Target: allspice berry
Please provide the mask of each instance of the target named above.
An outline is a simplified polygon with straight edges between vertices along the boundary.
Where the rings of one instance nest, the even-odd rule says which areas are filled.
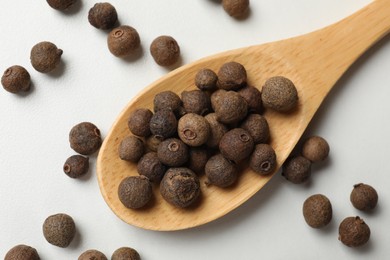
[[[157,155],[160,161],[164,164],[168,166],[175,167],[182,166],[188,161],[189,153],[187,145],[182,141],[180,139],[174,138],[169,138],[160,143],[157,150]]]
[[[244,99],[247,102],[248,106],[248,112],[255,113],[261,113],[263,109],[261,97],[261,92],[255,87],[251,86],[247,86],[237,91]]]
[[[151,134],[150,129],[150,121],[153,115],[153,113],[148,109],[143,108],[139,108],[132,112],[128,120],[128,127],[131,132],[135,135],[142,137],[147,137]]]
[[[177,129],[179,137],[184,143],[190,146],[198,146],[202,145],[206,143],[209,137],[210,131],[210,127],[207,121],[204,117],[197,114],[192,113],[188,113],[180,118],[178,122],[178,129]]]
[[[205,116],[206,121],[209,123],[210,131],[209,137],[206,143],[207,146],[211,148],[217,148],[219,145],[220,141],[224,135],[224,134],[228,132],[228,127],[221,123],[217,121],[217,115],[214,113],[210,113]]]
[[[82,122],[72,127],[72,128],[69,134],[69,140],[71,148],[78,153],[84,155],[88,155],[92,154],[97,151],[100,147],[102,143],[102,139],[100,134],[100,130],[93,124],[89,122]]]
[[[368,211],[373,210],[376,206],[378,202],[378,195],[375,189],[371,186],[366,184],[360,183],[355,185],[350,195],[350,200],[354,207],[357,209],[364,211]]]
[[[158,145],[163,141],[163,138],[155,135],[150,135],[146,140],[146,144],[145,142],[146,147],[146,151],[157,152]]]
[[[349,247],[358,247],[363,245],[367,243],[370,237],[370,229],[368,225],[360,217],[356,216],[357,217],[347,217],[340,223],[339,228],[339,240],[345,245]]]
[[[25,245],[21,244],[13,247],[7,252],[4,258],[4,260],[40,260],[40,258],[36,249],[32,247]]]
[[[118,189],[118,195],[119,199],[125,207],[132,209],[138,209],[143,207],[151,200],[153,191],[152,190],[152,186],[150,181],[147,177],[140,175],[142,176],[130,176],[123,179],[120,183]]]
[[[246,70],[243,65],[237,62],[228,62],[224,64],[223,64],[219,70],[217,76],[218,74],[218,84],[219,88],[227,90],[237,90],[240,88],[245,86],[247,81],[247,75]]]
[[[71,155],[66,161],[63,166],[63,170],[66,175],[72,178],[78,178],[84,175],[88,172],[89,166],[89,159],[90,158],[79,155]]]
[[[222,100],[222,98],[227,91],[223,89],[218,89],[213,92],[212,93],[210,97],[212,109],[215,111],[218,106],[220,106],[220,104]]]
[[[275,170],[276,164],[276,154],[273,148],[268,144],[257,144],[254,149],[253,153],[251,154],[249,163],[250,169],[251,169],[255,172],[261,175],[267,175],[271,173]]]
[[[332,208],[330,200],[325,196],[321,194],[316,194],[311,196],[306,199],[303,205],[303,212],[304,218],[306,222],[310,227],[315,228],[321,228],[329,224],[332,218]]]
[[[297,90],[293,82],[287,78],[280,76],[275,76],[267,80],[262,88],[262,100],[264,107],[272,109],[279,112],[287,112],[291,110],[297,106],[298,100],[298,95]]]
[[[216,89],[217,85],[218,77],[216,73],[212,70],[210,69],[204,68],[200,70],[199,70],[196,75],[195,78],[195,84],[200,90],[207,91],[212,91]]]
[[[102,29],[104,30],[108,29],[112,29],[115,25],[118,19],[118,16],[115,7],[109,3],[105,2],[101,2],[103,3],[96,3],[89,11],[88,16],[88,20],[91,25],[98,29]]]
[[[248,11],[249,7],[249,0],[222,0],[222,5],[225,11],[231,16],[236,18],[240,18],[244,16]]]
[[[150,52],[153,58],[158,65],[163,66],[168,66],[172,65],[177,62],[180,56],[180,48],[177,42],[173,37],[164,35],[158,37],[153,40],[150,46]]]
[[[97,250],[92,249],[84,252],[79,256],[78,260],[108,260],[106,256],[101,252]]]
[[[203,146],[201,147],[191,147],[189,150],[189,156],[188,165],[187,167],[198,175],[204,172],[205,166],[209,158],[209,154],[208,150],[204,147]]]
[[[236,165],[231,161],[227,159],[220,154],[218,154],[211,157],[207,162],[205,166],[206,184],[210,185],[209,184],[224,188],[230,186],[235,183],[238,177],[238,169]]]
[[[254,148],[254,144],[253,139],[247,131],[241,128],[236,128],[227,132],[222,138],[219,144],[219,149],[222,155],[226,158],[237,163],[250,156]]]
[[[74,221],[72,217],[66,214],[60,213],[47,217],[43,224],[43,234],[46,240],[51,244],[59,247],[64,248],[68,247],[74,237],[76,233],[76,226]]]
[[[111,260],[141,260],[139,253],[134,249],[129,247],[121,247],[114,251],[114,252],[112,255]]]
[[[126,136],[121,142],[118,150],[120,159],[136,163],[143,156],[144,152],[144,145],[143,141],[139,138],[134,136]]]
[[[31,63],[35,70],[42,73],[47,73],[53,71],[60,62],[63,52],[60,48],[59,50],[56,45],[50,42],[45,41],[37,44],[32,47],[30,54],[30,59]]]
[[[319,136],[313,136],[309,138],[303,143],[302,150],[302,155],[308,159],[313,162],[319,162],[324,160],[328,157],[329,151],[330,150],[328,142],[323,138]]]
[[[177,127],[178,123],[176,117],[172,111],[167,109],[162,109],[154,113],[150,120],[149,127],[150,125],[150,130],[152,134],[158,136],[159,138],[164,139],[168,138],[176,134],[177,130]]]
[[[112,30],[108,35],[107,42],[109,50],[114,56],[122,58],[128,56],[134,52],[140,45],[140,37],[136,29],[130,26],[122,25]]]
[[[183,107],[186,113],[194,113],[200,115],[204,115],[210,112],[211,110],[211,103],[210,98],[207,94],[206,92],[199,90],[192,90],[190,91],[183,91],[181,94],[181,99],[183,103]]]
[[[28,91],[30,88],[31,82],[31,78],[29,73],[24,67],[17,65],[15,65],[10,67],[5,70],[1,79],[1,83],[4,89],[9,92],[12,93],[16,94],[16,93]]]
[[[159,160],[156,152],[149,152],[142,156],[137,165],[137,170],[139,174],[147,177],[151,182],[158,183],[160,182],[166,171],[166,166]]]
[[[164,91],[157,93],[154,97],[153,104],[154,108],[154,112],[156,112],[163,109],[167,109],[172,111],[173,113],[177,114],[179,109],[182,105],[182,101],[179,96],[175,93],[171,91],[167,90],[168,91]]]
[[[311,174],[311,163],[309,160],[302,156],[295,156],[288,158],[283,165],[283,169],[282,174],[287,180],[295,184],[300,184],[305,182],[310,178]]]
[[[227,124],[232,124],[237,123],[246,117],[248,110],[248,105],[244,98],[238,93],[234,91],[229,91],[220,94],[221,96],[216,99],[211,99],[212,104],[214,109],[217,116],[217,120],[222,123]],[[214,100],[214,105],[213,103]]]
[[[240,127],[245,130],[249,132],[253,139],[255,144],[262,143],[267,143],[269,140],[270,136],[270,132],[268,123],[265,117],[259,114],[251,114],[246,117],[246,119],[241,123]]]
[[[65,10],[69,8],[71,6],[77,2],[77,0],[46,0],[50,7],[57,10]]]
[[[167,171],[162,180],[160,184],[160,192],[163,198],[169,203],[177,207],[184,208],[188,207],[194,203],[198,198],[201,192],[200,188],[200,184],[199,180],[197,176],[194,172],[187,168],[182,167],[180,168],[171,168]]]

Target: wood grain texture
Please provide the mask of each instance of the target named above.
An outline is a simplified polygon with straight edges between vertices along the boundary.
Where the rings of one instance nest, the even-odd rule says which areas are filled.
[[[359,56],[377,41],[386,35],[390,29],[390,0],[377,0],[354,14],[337,23],[314,32],[285,40],[229,51],[205,58],[177,69],[152,84],[136,96],[124,109],[114,123],[99,152],[97,164],[97,175],[101,192],[106,202],[115,214],[125,222],[145,229],[167,231],[185,229],[204,224],[223,216],[245,202],[265,185],[273,175],[259,176],[245,167],[240,175],[238,183],[231,188],[225,189],[204,185],[204,177],[201,178],[202,197],[196,205],[187,209],[175,208],[163,200],[155,184],[154,198],[148,207],[138,210],[126,209],[118,199],[117,191],[120,181],[127,176],[137,175],[136,165],[121,160],[118,156],[118,145],[125,136],[130,135],[127,125],[127,120],[131,112],[138,108],[152,108],[154,95],[160,91],[171,90],[179,94],[184,90],[195,89],[194,76],[199,69],[206,67],[217,71],[222,64],[229,61],[238,61],[246,67],[248,74],[248,84],[260,88],[270,76],[282,75],[292,80],[298,89],[299,97],[298,107],[288,115],[266,110],[265,115],[270,125],[271,143],[277,154],[277,169],[281,166],[296,144],[320,105],[335,83]]]

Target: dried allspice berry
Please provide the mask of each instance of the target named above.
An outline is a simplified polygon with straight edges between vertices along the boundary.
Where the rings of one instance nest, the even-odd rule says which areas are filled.
[[[111,260],[141,260],[139,253],[134,249],[129,247],[123,247],[116,249],[112,255]]]
[[[65,162],[63,166],[63,170],[66,175],[72,178],[78,178],[84,175],[88,172],[89,166],[89,159],[90,158],[79,155],[71,155]]]
[[[207,162],[205,166],[206,184],[210,185],[209,184],[224,188],[230,186],[235,183],[238,177],[238,169],[236,165],[231,161],[227,159],[220,154],[218,154],[211,157]]]
[[[212,109],[215,111],[216,109],[220,104],[222,100],[222,98],[227,91],[223,89],[218,89],[213,92],[212,93],[210,97]]]
[[[378,195],[376,190],[371,186],[366,184],[360,183],[355,185],[350,195],[350,200],[354,207],[357,209],[364,211],[368,211],[373,210],[376,206],[378,202]]]
[[[78,260],[108,260],[106,256],[101,252],[97,250],[93,249],[91,249],[84,252],[79,256]]]
[[[1,83],[4,89],[9,92],[17,94],[16,93],[28,91],[30,88],[31,82],[31,78],[29,73],[24,67],[17,65],[15,65],[10,67],[5,70],[1,79]]]
[[[246,86],[247,80],[247,73],[245,67],[241,64],[237,62],[228,62],[224,64],[223,64],[219,70],[218,73],[218,84],[219,88],[227,90],[237,90],[241,88],[242,87]]]
[[[257,144],[253,152],[250,157],[249,165],[252,170],[257,173],[261,175],[267,175],[273,172],[276,166],[276,154],[273,148],[268,144]]]
[[[222,95],[216,100],[213,101],[216,102],[213,107],[217,116],[217,120],[222,123],[227,124],[232,124],[237,123],[246,117],[248,110],[248,104],[241,95],[234,91],[229,91],[220,94]]]
[[[264,107],[272,109],[279,112],[287,112],[291,110],[297,106],[298,100],[298,95],[297,90],[293,82],[287,78],[280,76],[276,76],[268,79],[262,88],[262,100]]]
[[[88,16],[88,20],[91,25],[98,29],[112,29],[115,25],[118,19],[118,16],[115,8],[112,4],[105,2],[101,2],[103,3],[96,3],[89,11]]]
[[[171,91],[167,90],[168,91],[162,91],[155,95],[154,100],[153,99],[154,112],[156,112],[163,109],[168,109],[175,113],[177,115],[178,111],[182,105],[182,101],[180,97],[175,93]]]
[[[149,109],[143,108],[142,108],[134,110],[129,117],[128,122],[128,127],[131,132],[135,135],[143,137],[147,137],[151,134],[150,129],[150,121],[153,115],[153,114]]]
[[[122,25],[112,30],[109,34],[107,38],[107,42],[109,50],[114,56],[122,58],[128,56],[134,52],[140,45],[140,37],[136,29],[130,26],[126,25]]]
[[[249,0],[222,0],[222,4],[225,11],[231,16],[236,18],[240,18],[244,16],[248,11],[249,7]]]
[[[12,247],[8,252],[7,252],[4,258],[4,260],[40,260],[40,258],[36,249],[30,246],[22,244]]]
[[[241,128],[236,128],[227,132],[222,138],[219,144],[219,149],[222,155],[226,158],[237,163],[250,156],[254,148],[254,144],[253,139],[247,131]]]
[[[59,10],[65,10],[69,8],[71,6],[77,2],[77,0],[47,0],[48,5],[54,9]]]
[[[180,168],[171,168],[167,171],[162,180],[160,184],[160,192],[163,198],[168,202],[173,205],[177,207],[184,208],[189,206],[195,202],[198,198],[201,192],[200,188],[200,184],[199,180],[197,176],[194,172],[187,168],[182,167]]]
[[[177,42],[173,37],[164,35],[158,37],[153,40],[150,46],[150,52],[153,58],[158,65],[163,66],[168,66],[172,65],[177,62],[180,56],[180,48]]]
[[[204,115],[210,112],[211,108],[211,103],[209,95],[208,96],[206,92],[199,90],[193,90],[189,91],[183,91],[181,94],[181,98],[183,105],[183,107],[186,113],[193,113],[201,115]]]
[[[302,146],[302,155],[308,159],[313,162],[319,162],[325,160],[328,156],[330,149],[328,142],[323,138],[319,136],[312,136],[305,141]]]
[[[100,134],[100,130],[93,124],[89,122],[83,122],[73,126],[69,134],[69,140],[71,148],[78,153],[85,155],[89,155],[97,151],[100,147],[102,143],[102,139]]]
[[[339,228],[339,240],[345,245],[349,247],[358,247],[363,245],[367,243],[370,237],[371,232],[369,226],[360,217],[356,216],[357,217],[347,217],[340,223]]]
[[[210,131],[209,137],[206,143],[207,146],[213,148],[217,148],[219,145],[220,141],[224,135],[224,134],[228,132],[228,127],[223,124],[219,122],[218,123],[217,117],[215,113],[211,113],[207,115],[206,114],[205,118],[208,123],[209,123]]]
[[[244,129],[249,132],[253,139],[255,143],[255,144],[262,143],[267,143],[269,140],[270,136],[270,132],[268,123],[265,117],[259,114],[251,114],[246,117],[246,119],[241,123],[240,127]]]
[[[311,161],[306,158],[302,156],[293,156],[289,158],[288,158],[285,163],[284,162],[282,169],[283,167],[282,175],[289,181],[295,184],[300,184],[305,182],[310,178],[311,174]]]
[[[151,199],[153,194],[152,187],[150,180],[146,177],[141,175],[142,176],[130,176],[123,179],[120,183],[118,189],[118,195],[119,199],[125,207],[132,209],[136,209],[144,207]]]
[[[76,233],[76,226],[74,221],[72,217],[66,214],[60,213],[47,217],[43,224],[43,233],[46,240],[51,244],[59,247],[64,248],[68,247],[74,237]]]
[[[310,227],[315,228],[321,228],[329,224],[332,218],[332,206],[330,200],[325,196],[321,194],[316,194],[309,197],[304,201],[303,208],[303,212],[304,218],[306,222]]]
[[[181,117],[178,122],[178,126],[177,130],[180,138],[184,143],[190,146],[200,146],[206,143],[209,137],[210,131],[210,127],[206,119],[202,116],[193,113],[189,113]]]
[[[188,168],[195,172],[196,174],[200,174],[204,172],[204,169],[207,162],[209,158],[209,154],[208,150],[204,147],[191,147],[189,150]]]
[[[250,86],[246,86],[238,91],[239,94],[244,98],[248,105],[248,111],[252,113],[261,113],[263,109],[261,97],[261,93],[256,87]]]
[[[181,166],[185,164],[188,160],[189,154],[189,150],[186,144],[179,139],[175,138],[169,138],[160,143],[158,147],[157,154],[158,157],[161,162],[168,166],[175,167]]]
[[[150,121],[150,130],[152,134],[157,136],[162,139],[165,139],[172,136],[176,134],[177,130],[177,127],[178,123],[176,117],[172,111],[168,109],[163,109],[156,112],[155,112]]]
[[[63,52],[60,48],[59,50],[56,45],[52,43],[47,41],[43,41],[33,46],[30,53],[30,59],[31,63],[35,70],[42,73],[47,73],[53,71],[60,62]]]
[[[126,136],[121,142],[118,150],[120,159],[136,163],[143,155],[145,150],[143,141],[139,138],[135,136]]]
[[[158,183],[160,182],[166,171],[166,166],[159,160],[156,152],[149,152],[142,156],[137,165],[137,170],[139,174],[147,177],[151,182]]]
[[[146,151],[158,152],[157,151],[157,149],[159,145],[163,140],[161,137],[154,135],[150,135],[146,140],[146,144],[145,142],[146,147]]]
[[[200,90],[207,91],[212,91],[216,89],[217,87],[218,76],[217,75],[213,70],[205,68],[199,70],[196,75],[195,78],[195,84]]]

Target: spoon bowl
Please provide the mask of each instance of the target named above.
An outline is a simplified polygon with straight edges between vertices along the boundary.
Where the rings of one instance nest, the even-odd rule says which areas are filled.
[[[223,216],[245,202],[263,187],[275,173],[265,176],[258,175],[244,165],[237,183],[232,187],[223,189],[211,185],[206,187],[204,175],[200,177],[202,196],[197,203],[189,208],[183,209],[172,206],[163,199],[159,192],[158,185],[154,185],[154,199],[145,208],[134,210],[126,208],[120,201],[117,194],[119,183],[127,176],[138,175],[136,164],[121,160],[118,155],[118,147],[122,139],[130,134],[127,124],[128,117],[136,108],[148,108],[152,110],[154,96],[161,91],[170,90],[180,95],[182,91],[195,89],[194,80],[196,73],[204,67],[217,71],[222,64],[231,61],[240,62],[247,70],[249,85],[261,88],[265,81],[272,76],[283,76],[289,78],[297,87],[299,98],[298,107],[289,113],[282,113],[266,110],[264,114],[270,126],[271,144],[277,155],[277,169],[279,169],[298,141],[323,100],[337,81],[356,59],[377,41],[386,35],[390,29],[390,0],[376,0],[354,14],[337,23],[314,32],[285,40],[223,52],[181,67],[173,71],[150,85],[130,101],[117,118],[103,143],[98,156],[97,167],[97,176],[101,192],[106,202],[115,214],[125,222],[145,229],[167,231],[184,229],[202,225]]]

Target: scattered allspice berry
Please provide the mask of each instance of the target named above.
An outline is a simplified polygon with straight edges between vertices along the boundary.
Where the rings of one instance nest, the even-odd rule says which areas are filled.
[[[134,110],[129,117],[128,122],[128,127],[131,132],[135,135],[143,137],[147,137],[151,134],[150,129],[150,121],[153,115],[153,113],[148,109],[142,108]]]
[[[287,112],[291,110],[297,106],[298,100],[298,95],[297,90],[293,82],[287,78],[280,76],[276,76],[268,79],[262,88],[262,100],[264,107],[272,109],[279,112]]]
[[[166,166],[159,160],[156,152],[149,152],[142,156],[137,165],[137,170],[139,174],[147,177],[151,182],[158,183],[160,182],[166,171]]]
[[[212,108],[215,112],[216,108],[216,107],[220,106],[220,104],[225,93],[227,93],[227,91],[223,89],[217,89],[211,93],[210,99]]]
[[[217,121],[217,115],[214,113],[210,113],[205,116],[206,121],[209,123],[210,131],[209,137],[206,143],[207,146],[211,148],[217,148],[219,145],[220,141],[224,135],[224,134],[228,132],[228,127],[221,123]]]
[[[77,0],[47,0],[48,5],[54,9],[59,10],[65,10],[69,8],[71,6],[77,2]]]
[[[21,244],[13,247],[7,252],[4,258],[4,260],[40,260],[40,258],[36,249],[32,247],[25,245]]]
[[[274,150],[271,145],[267,144],[257,144],[253,152],[250,156],[249,167],[255,172],[261,175],[267,175],[271,173],[272,173],[276,166],[276,154]]]
[[[150,52],[153,58],[158,65],[163,66],[168,66],[172,65],[177,62],[180,56],[180,48],[177,42],[173,37],[164,35],[158,37],[153,40],[150,46]]]
[[[188,160],[189,154],[189,150],[187,146],[184,142],[179,139],[175,138],[169,138],[160,143],[157,150],[157,155],[160,161],[167,166],[176,167],[184,165]]]
[[[141,260],[139,253],[134,249],[129,247],[121,247],[114,251],[114,252],[112,255],[111,260]]]
[[[222,138],[219,144],[219,149],[222,155],[226,158],[237,163],[250,156],[254,148],[254,144],[253,139],[247,131],[241,128],[234,128],[226,133]]]
[[[108,29],[112,29],[115,25],[118,19],[118,16],[115,8],[112,4],[105,2],[101,2],[103,3],[96,3],[89,11],[88,16],[88,20],[91,25],[98,29],[102,29],[104,30]]]
[[[225,11],[231,16],[236,18],[240,18],[244,16],[248,11],[249,7],[249,0],[222,0],[222,5]]]
[[[206,182],[207,185],[213,185],[224,188],[230,186],[235,183],[238,177],[238,169],[236,165],[232,162],[224,157],[220,153],[211,157],[207,162],[205,168],[205,174],[207,179]]]
[[[108,35],[107,42],[109,50],[114,56],[122,58],[128,56],[134,52],[140,45],[140,37],[136,29],[130,26],[126,25],[122,25],[112,30]]]
[[[161,109],[154,113],[150,120],[149,127],[150,125],[150,130],[152,134],[162,139],[165,139],[170,137],[176,134],[177,130],[177,127],[178,123],[176,117],[172,111],[168,109]]]
[[[47,73],[53,71],[60,62],[63,52],[60,48],[59,50],[56,45],[52,43],[47,41],[43,41],[33,46],[30,53],[30,57],[31,63],[35,70],[42,73]]]
[[[203,147],[190,147],[189,151],[188,168],[197,174],[200,174],[204,172],[205,166],[209,158],[209,153],[206,147],[201,146]]]
[[[323,138],[319,136],[312,136],[305,141],[302,146],[302,155],[308,159],[313,162],[319,162],[325,160],[328,156],[330,150],[328,142]]]
[[[29,73],[24,67],[17,65],[15,65],[10,67],[5,70],[1,79],[1,83],[4,89],[9,92],[15,94],[21,92],[25,92],[29,90],[30,88],[31,82],[31,78]]]
[[[251,86],[247,86],[237,91],[244,98],[248,105],[248,112],[255,113],[261,113],[263,109],[261,97],[261,92],[255,87]]]
[[[126,136],[121,142],[118,150],[120,159],[136,163],[143,155],[145,150],[143,141],[139,138],[135,136]]]
[[[360,217],[356,216],[357,217],[347,217],[340,223],[339,228],[339,240],[345,245],[349,247],[358,247],[363,245],[367,243],[370,237],[370,229],[368,225]]]
[[[183,107],[186,113],[194,113],[200,115],[204,115],[211,111],[211,103],[209,95],[205,92],[200,90],[192,90],[190,91],[183,91],[181,94],[181,98],[183,105]]]
[[[102,143],[101,135],[100,134],[100,130],[93,124],[89,122],[82,122],[74,126],[73,126],[69,134],[69,140],[71,148],[78,153],[85,155],[90,155],[97,151],[100,147]]]
[[[240,88],[245,86],[247,81],[247,73],[245,67],[241,64],[237,62],[228,62],[222,65],[218,72],[218,84],[219,88],[227,90],[237,90]]]
[[[89,166],[89,159],[90,158],[79,155],[71,155],[65,162],[63,166],[63,170],[66,175],[72,178],[78,178],[82,176],[88,172]]]
[[[78,260],[108,260],[106,256],[101,252],[97,250],[92,249],[84,252],[79,256]]]
[[[373,210],[376,206],[378,202],[378,195],[375,189],[371,186],[366,184],[360,183],[355,185],[350,195],[350,200],[354,207],[357,209],[364,211],[368,211]]]
[[[167,90],[168,91],[163,91],[158,93],[155,95],[153,100],[154,112],[156,112],[163,109],[168,109],[175,113],[177,115],[178,111],[182,105],[182,101],[179,96],[175,93],[171,91]]]
[[[262,143],[267,143],[269,140],[270,136],[270,132],[268,123],[265,117],[259,114],[251,114],[246,117],[246,119],[241,123],[240,127],[245,130],[249,132],[253,139],[255,144]]]
[[[198,198],[201,192],[200,188],[200,184],[199,180],[197,176],[194,172],[187,168],[182,167],[180,168],[171,168],[167,171],[162,180],[160,184],[160,192],[163,198],[169,203],[177,207],[183,208],[188,207],[194,203]]]
[[[207,121],[203,116],[196,114],[192,113],[188,113],[181,117],[178,122],[178,129],[177,129],[179,137],[184,143],[190,146],[200,146],[206,143],[209,137],[210,127]]]
[[[330,200],[325,196],[321,194],[316,194],[311,196],[306,199],[303,205],[303,212],[304,218],[306,222],[310,227],[315,228],[321,228],[329,224],[332,218],[332,206]]]
[[[237,123],[245,118],[247,114],[248,110],[248,105],[244,98],[238,93],[234,91],[228,91],[226,92],[222,92],[218,98],[211,99],[212,105],[214,109],[217,116],[217,120],[222,123],[227,124],[232,124]]]
[[[205,68],[199,70],[196,75],[195,78],[195,84],[200,90],[207,91],[212,91],[216,89],[217,87],[218,76],[217,75],[213,70]]]
[[[283,176],[289,181],[295,184],[300,184],[305,182],[310,178],[311,174],[311,161],[302,156],[292,156],[286,160],[282,167],[283,168],[282,173]]]
[[[132,209],[136,209],[144,207],[151,199],[153,194],[151,182],[147,177],[143,176],[130,176],[123,179],[120,183],[118,189],[118,193],[119,199],[125,207]]]
[[[72,217],[66,214],[61,213],[53,215],[46,218],[43,225],[43,233],[46,240],[51,244],[59,247],[64,248],[68,247],[74,237],[76,233],[76,228],[75,223]]]

